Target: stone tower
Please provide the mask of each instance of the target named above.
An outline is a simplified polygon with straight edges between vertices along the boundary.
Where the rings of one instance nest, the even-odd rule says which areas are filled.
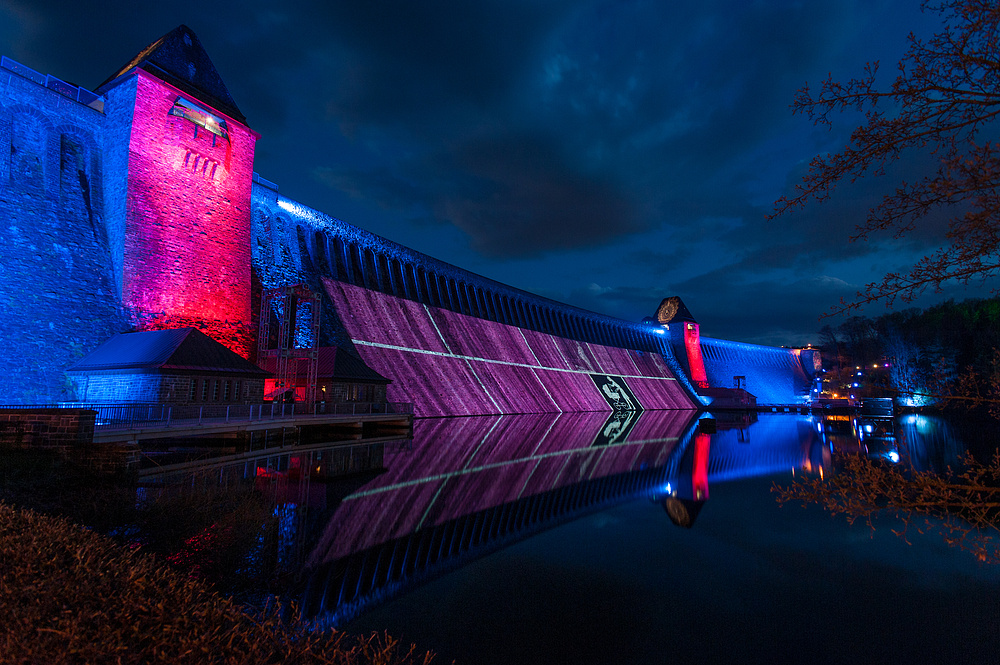
[[[183,24],[146,48],[96,90],[105,98],[106,127],[104,131],[107,181],[106,204],[108,233],[121,300],[137,331],[194,326],[246,358],[252,349],[250,205],[256,135],[249,127],[195,34]]]

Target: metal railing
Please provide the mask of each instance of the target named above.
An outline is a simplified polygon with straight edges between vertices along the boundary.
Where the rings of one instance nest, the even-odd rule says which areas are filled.
[[[89,409],[97,412],[95,425],[97,430],[122,429],[132,429],[145,427],[269,420],[298,417],[333,415],[413,414],[413,404],[408,402],[352,402],[278,403],[270,402],[258,404],[161,404],[157,403],[135,404],[104,404],[69,402],[55,404],[33,405],[0,405],[0,409],[43,409],[60,408]]]
[[[0,59],[0,67],[12,72],[41,86],[51,89],[60,94],[102,113],[104,109],[104,98],[84,88],[66,82],[50,75],[44,75],[24,65],[3,55]]]

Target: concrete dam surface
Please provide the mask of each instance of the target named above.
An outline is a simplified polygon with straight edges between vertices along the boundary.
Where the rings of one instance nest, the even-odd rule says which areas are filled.
[[[262,293],[298,285],[319,296],[320,317],[308,345],[350,355],[369,367],[354,366],[349,380],[326,394],[357,395],[413,403],[416,416],[696,409],[711,403],[698,387],[731,387],[735,378],[763,404],[792,404],[808,397],[810,377],[793,351],[688,336],[688,348],[674,344],[664,325],[619,320],[546,299],[452,266],[281,196],[277,186],[252,171],[257,135],[248,125],[194,33],[183,25],[151,44],[92,93],[5,58],[0,62],[0,151],[12,160],[0,160],[0,213],[9,221],[0,293],[0,332],[9,350],[0,360],[4,399],[14,404],[48,404],[82,400],[79,386],[103,380],[116,384],[116,399],[129,403],[243,401],[261,398],[209,359],[197,367],[177,368],[140,357],[133,366],[77,377],[72,367],[118,333],[195,328],[234,353],[261,366],[258,332],[282,312],[261,310]],[[314,386],[316,369],[300,374]]]
[[[628,401],[626,396],[611,397],[599,387],[594,377],[609,377],[628,388],[637,400],[628,409],[691,409],[695,407],[659,355],[575,341],[427,306],[328,279],[323,284],[362,359],[379,373],[394,379],[388,389],[389,401],[409,401],[415,404],[415,415],[428,416],[593,411],[609,411]]]

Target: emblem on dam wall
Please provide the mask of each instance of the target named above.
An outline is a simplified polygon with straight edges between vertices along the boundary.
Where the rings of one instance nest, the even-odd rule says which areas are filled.
[[[590,374],[593,381],[609,405],[615,412],[642,411],[643,407],[639,401],[628,387],[624,378],[619,376],[596,374]]]

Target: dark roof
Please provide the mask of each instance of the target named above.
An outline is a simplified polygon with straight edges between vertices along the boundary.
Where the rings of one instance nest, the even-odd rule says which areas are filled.
[[[392,381],[379,374],[366,365],[363,360],[335,346],[319,348],[317,374],[317,379],[329,379],[341,381],[356,381],[388,384]],[[263,357],[258,360],[263,368],[276,372],[276,357]],[[295,365],[299,379],[304,379],[303,375],[305,363],[301,361]]]
[[[246,120],[233,99],[200,41],[191,29],[183,24],[176,28],[145,48],[123,67],[118,70],[96,89],[97,94],[102,94],[116,83],[118,79],[137,68],[142,69],[240,122],[246,125]]]
[[[679,296],[672,296],[663,300],[657,309],[655,317],[658,323],[663,324],[668,324],[674,322],[689,322],[696,323],[696,321]]]
[[[263,377],[269,374],[196,328],[182,328],[117,334],[69,368],[67,372],[80,373],[95,373],[113,371],[169,370],[191,372],[216,372]]]
[[[336,347],[320,347],[319,352],[318,377],[337,379],[353,379],[365,381],[384,383],[389,384],[390,380],[376,372],[366,365],[362,359]]]

